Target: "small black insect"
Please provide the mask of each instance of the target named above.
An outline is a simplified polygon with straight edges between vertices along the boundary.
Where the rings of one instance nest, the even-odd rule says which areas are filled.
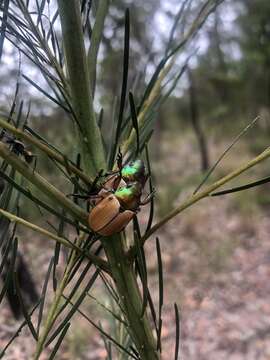
[[[3,139],[6,144],[10,144],[12,146],[12,150],[16,155],[20,155],[24,157],[25,161],[29,164],[31,164],[36,157],[37,156],[30,151],[29,151],[26,146],[23,142],[8,134],[7,134],[5,130],[3,130],[0,136],[0,139]]]

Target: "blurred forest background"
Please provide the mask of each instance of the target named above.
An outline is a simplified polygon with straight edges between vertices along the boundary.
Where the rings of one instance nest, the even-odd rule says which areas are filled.
[[[270,0],[225,0],[209,18],[193,41],[178,58],[165,89],[171,86],[176,73],[182,77],[157,112],[158,125],[150,144],[150,153],[154,163],[153,168],[157,202],[156,217],[160,216],[194,190],[206,172],[242,129],[256,117],[260,117],[255,126],[246,133],[229,152],[211,177],[223,175],[269,146],[270,132]],[[165,287],[164,360],[174,340],[174,330],[171,325],[173,313],[171,304],[177,301],[181,311],[181,353],[183,359],[270,359],[270,311],[269,296],[270,254],[269,231],[270,200],[269,185],[251,190],[218,198],[207,199],[168,224],[159,234],[163,251]],[[102,126],[107,129],[110,138],[110,121],[115,104],[115,94],[119,95],[123,50],[123,15],[126,7],[130,7],[131,21],[131,42],[129,76],[134,95],[140,95],[145,83],[164,54],[169,43],[171,26],[181,4],[180,0],[114,0],[108,15],[100,53],[95,91],[96,108],[103,111]],[[25,57],[5,42],[4,52],[0,69],[0,111],[4,114],[8,113],[14,97],[16,84],[20,83],[18,99],[24,99],[23,110],[26,114],[31,102],[29,123],[57,143],[63,152],[72,148],[72,133],[63,113],[56,104],[45,99],[31,83],[33,81],[46,91],[46,84],[37,71]],[[72,328],[59,359],[105,359],[102,342],[95,331],[90,334],[82,320],[78,317],[78,326]],[[35,246],[29,241],[22,246],[37,283],[43,264],[47,264],[50,254],[39,250],[43,245],[41,239],[36,239]],[[25,329],[7,354],[6,359],[26,359],[31,348],[28,333]],[[0,315],[0,346],[4,345],[17,326],[7,305]],[[241,184],[270,174],[267,161],[230,185]],[[50,163],[38,154],[38,167],[54,183],[59,183],[58,174],[51,173]],[[195,0],[189,3],[191,19],[202,2]],[[156,263],[151,261],[152,246],[150,241],[146,250],[150,259],[149,271],[156,269]],[[177,41],[185,24],[179,23],[173,41]],[[32,212],[26,199],[22,211],[27,216]],[[155,290],[157,279],[153,277],[149,282]],[[21,68],[17,69],[19,56],[24,57]],[[186,16],[183,22],[190,23],[190,18]]]

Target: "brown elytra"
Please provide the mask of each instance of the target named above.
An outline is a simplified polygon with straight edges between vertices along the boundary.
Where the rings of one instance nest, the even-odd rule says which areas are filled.
[[[88,219],[90,228],[95,232],[101,235],[105,236],[109,236],[113,234],[117,233],[123,230],[135,215],[135,212],[127,210],[120,212],[120,204],[116,197],[112,194],[107,196],[96,205],[91,211]]]

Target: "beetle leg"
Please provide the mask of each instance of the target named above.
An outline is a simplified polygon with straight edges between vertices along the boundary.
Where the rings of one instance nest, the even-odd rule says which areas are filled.
[[[91,193],[91,189],[95,189],[98,182],[100,178],[104,176],[103,173],[103,171],[105,170],[101,169],[96,176],[91,185],[91,187],[90,191]]]
[[[155,192],[155,190],[153,191],[149,194],[148,194],[144,200],[140,201],[140,205],[145,205],[149,203],[154,196]]]
[[[150,176],[149,172],[148,174],[145,175],[143,180],[142,181],[142,187],[144,187],[146,183]]]
[[[72,196],[79,199],[84,199],[85,200],[89,199],[89,195],[74,194],[67,194],[68,197],[71,197]]]
[[[109,176],[105,183],[103,187],[107,190],[111,190],[116,191],[118,188],[122,179],[122,175],[121,173],[123,166],[123,157],[120,148],[117,156],[117,162],[118,170],[109,172],[105,174],[105,175]]]
[[[114,189],[116,190],[118,187],[121,181],[122,177],[123,161],[123,156],[121,152],[121,148],[119,146],[119,149],[117,157],[117,164],[119,172],[118,183],[116,182]]]
[[[122,177],[120,172],[120,175],[115,177],[114,182],[113,180],[113,185],[112,187],[115,192],[118,188],[118,187],[120,184]]]
[[[95,206],[104,199],[111,194],[111,191],[103,188],[98,194],[94,195],[88,195],[88,199],[93,207],[94,206]]]
[[[32,155],[32,158],[34,158],[33,173],[33,175],[36,169],[37,163],[37,155]]]
[[[122,155],[120,147],[119,148],[119,149],[117,157],[117,165],[120,173],[121,175],[121,171],[123,167],[123,155]]]
[[[100,194],[96,194],[98,195],[91,195],[89,196],[88,194],[87,199],[91,202],[93,202],[97,200],[105,198],[104,197],[104,196]]]
[[[121,176],[117,175],[119,172],[117,171],[115,172],[113,172],[110,174],[111,176],[107,178],[106,182],[103,185],[103,189],[107,190],[108,191],[116,191],[118,188],[120,184],[121,180]]]

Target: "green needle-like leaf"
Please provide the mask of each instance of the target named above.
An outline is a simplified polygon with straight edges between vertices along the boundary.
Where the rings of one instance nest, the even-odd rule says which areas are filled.
[[[240,186],[224,190],[217,192],[212,193],[211,196],[219,196],[227,194],[241,191],[245,190],[262,185],[270,182],[270,178],[269,176],[257,181],[256,181]]]

